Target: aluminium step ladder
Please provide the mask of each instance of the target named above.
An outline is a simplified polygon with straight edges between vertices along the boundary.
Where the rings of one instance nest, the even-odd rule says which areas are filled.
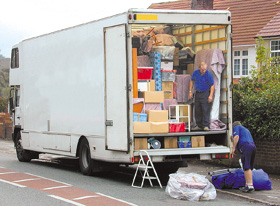
[[[140,160],[137,167],[135,174],[133,179],[132,186],[138,188],[142,188],[144,183],[145,179],[148,179],[150,183],[151,187],[153,187],[152,180],[155,179],[158,181],[160,187],[162,188],[162,186],[159,178],[153,164],[151,159],[150,156],[146,150],[140,150],[139,155],[140,153]],[[135,183],[136,177],[138,173],[139,172],[140,172],[142,179],[141,186],[136,186]],[[149,170],[153,170],[153,172],[155,176],[150,176]],[[148,160],[145,162],[143,155],[146,156],[147,156]],[[141,169],[143,170],[144,168],[144,175],[141,171]]]

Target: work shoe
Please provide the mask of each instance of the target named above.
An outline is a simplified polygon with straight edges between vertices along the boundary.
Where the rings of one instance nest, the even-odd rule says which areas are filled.
[[[190,130],[197,131],[202,130],[200,127],[196,126]]]
[[[205,131],[209,131],[209,128],[208,127],[204,127],[203,131],[204,130]]]
[[[245,193],[249,192],[253,192],[255,190],[254,187],[244,186],[246,187],[242,187],[238,188],[243,192],[247,192]]]

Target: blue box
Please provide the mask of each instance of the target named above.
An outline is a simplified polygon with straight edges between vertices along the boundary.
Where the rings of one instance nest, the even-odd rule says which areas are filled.
[[[191,148],[191,141],[187,141],[183,142],[182,141],[178,141],[178,148]]]
[[[191,136],[179,136],[179,140],[178,141],[182,142],[186,142],[191,141]]]
[[[133,113],[133,121],[136,122],[147,122],[147,114],[143,113]]]

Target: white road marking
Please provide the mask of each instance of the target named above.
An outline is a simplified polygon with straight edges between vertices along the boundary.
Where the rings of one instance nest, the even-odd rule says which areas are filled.
[[[5,173],[0,173],[0,175],[10,174],[19,173],[17,172],[3,172]]]
[[[41,189],[44,190],[49,190],[62,188],[71,187],[70,185],[66,185],[62,186],[52,187]]]
[[[119,199],[106,195],[105,195],[101,193],[95,193],[98,194],[102,196],[107,197],[118,201],[134,206],[138,206],[136,204],[130,203],[126,201]]]
[[[93,196],[85,196],[72,199],[74,200],[78,200],[90,198],[95,197],[101,197],[96,195],[95,195]]]
[[[11,182],[4,180],[0,179],[1,182],[7,183],[18,187],[23,187],[21,188],[25,187],[27,186],[25,186]]]
[[[57,196],[53,195],[49,195],[50,197],[61,200],[65,202],[66,202],[79,206],[86,206],[84,205],[73,201]]]
[[[19,182],[31,181],[40,179],[42,178],[35,178],[33,179],[25,179],[13,181],[14,182],[18,183]]]
[[[37,175],[32,174],[28,173],[24,173],[27,174],[28,174],[32,176],[38,177],[43,179],[48,180],[59,183],[64,184],[69,186],[73,186],[72,185],[62,182],[51,179]]]

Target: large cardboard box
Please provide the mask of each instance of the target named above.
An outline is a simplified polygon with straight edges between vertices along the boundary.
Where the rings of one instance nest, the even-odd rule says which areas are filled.
[[[163,103],[164,101],[164,92],[162,91],[145,91],[144,94],[144,99],[145,103]]]
[[[191,138],[192,146],[193,148],[200,147],[205,147],[205,136],[192,136]]]
[[[135,150],[148,149],[148,145],[147,138],[135,138],[134,141],[134,146]]]
[[[167,99],[173,99],[173,90],[174,92],[173,88],[174,82],[170,81],[165,82],[164,80],[162,83],[162,91],[164,91],[164,98]]]
[[[164,148],[168,149],[169,148],[178,148],[177,143],[177,137],[164,137]]]
[[[155,80],[151,80],[147,82],[147,91],[155,91]]]
[[[151,125],[149,122],[133,122],[133,131],[135,134],[139,133],[144,134],[142,133],[146,134],[149,134],[151,130],[150,124]]]
[[[148,118],[148,122],[168,122],[168,110],[147,110]]]
[[[168,133],[169,131],[169,126],[168,122],[149,122],[150,124],[150,133]]]

